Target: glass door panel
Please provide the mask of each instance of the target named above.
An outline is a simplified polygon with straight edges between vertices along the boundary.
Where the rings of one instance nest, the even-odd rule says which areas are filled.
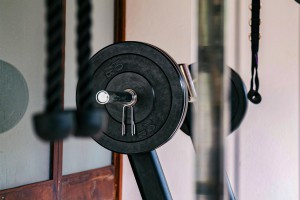
[[[112,153],[99,145],[90,138],[83,139],[74,137],[64,141],[63,147],[63,175],[101,167],[110,165],[112,161]],[[75,32],[76,28],[76,1],[66,1],[66,49],[65,56],[65,92],[64,96],[66,108],[75,108],[76,106],[77,65],[76,60],[76,48],[75,44],[76,38]],[[108,0],[93,0],[93,21],[92,44],[93,50],[92,54],[94,54],[102,48],[113,43],[114,39],[114,1]]]
[[[26,184],[47,180],[49,179],[50,146],[49,143],[42,142],[36,137],[33,129],[31,117],[35,113],[43,110],[44,101],[45,47],[45,40],[44,1],[38,0],[28,0],[24,1],[12,0],[0,0],[0,83],[1,81],[0,92],[0,190],[15,187]]]

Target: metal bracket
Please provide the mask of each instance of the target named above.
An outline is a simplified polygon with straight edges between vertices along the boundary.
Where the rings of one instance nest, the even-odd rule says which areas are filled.
[[[156,152],[155,150],[143,153],[133,154],[128,154],[128,156],[132,169],[140,191],[143,200],[173,200],[170,192],[161,166]]]

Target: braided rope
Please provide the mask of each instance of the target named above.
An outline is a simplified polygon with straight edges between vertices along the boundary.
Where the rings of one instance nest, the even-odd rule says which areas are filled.
[[[91,52],[90,41],[91,43],[91,29],[92,21],[91,16],[92,6],[90,0],[77,0],[77,18],[78,22],[76,32],[77,30],[77,40],[76,44],[77,50],[77,61],[79,66],[78,71],[78,77],[80,81],[78,83],[78,100],[80,109],[87,109],[91,108],[93,104],[92,97],[92,75],[91,70],[89,66],[89,60]]]
[[[50,112],[62,110],[62,98],[61,94],[63,85],[62,78],[63,71],[62,66],[62,53],[63,31],[63,26],[62,15],[63,9],[61,0],[46,0],[46,7],[47,5],[46,14],[46,18],[47,24],[46,33],[47,37],[46,46],[47,55],[46,62],[47,69],[46,80],[46,112]]]

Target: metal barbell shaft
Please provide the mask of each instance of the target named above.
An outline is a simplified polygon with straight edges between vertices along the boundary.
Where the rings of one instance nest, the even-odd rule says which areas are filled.
[[[129,107],[131,111],[131,133],[133,137],[135,134],[135,129],[134,112],[133,107],[137,101],[137,96],[135,92],[131,89],[127,89],[123,91],[125,92],[115,92],[102,90],[96,93],[96,100],[99,104],[118,103],[123,104],[122,113],[122,136],[125,136],[126,129],[125,122],[125,111],[126,107]]]
[[[117,92],[102,90],[96,93],[96,100],[99,104],[118,103],[130,106],[132,106],[135,104],[137,97],[136,93],[132,90],[130,89],[128,89],[123,92]]]

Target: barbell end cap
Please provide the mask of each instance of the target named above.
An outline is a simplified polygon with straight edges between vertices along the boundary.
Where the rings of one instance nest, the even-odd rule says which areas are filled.
[[[95,109],[91,110],[86,110],[78,111],[77,114],[77,127],[75,133],[74,131],[74,136],[79,137],[89,137],[94,135],[98,133],[99,131],[104,130],[107,125],[107,117],[105,113],[100,109]]]
[[[34,115],[33,119],[34,127],[36,133],[39,138],[45,141],[50,141],[61,140],[65,138],[71,134],[75,129],[76,128],[75,117],[74,111],[62,111],[58,112],[44,113],[39,113],[35,115]]]

